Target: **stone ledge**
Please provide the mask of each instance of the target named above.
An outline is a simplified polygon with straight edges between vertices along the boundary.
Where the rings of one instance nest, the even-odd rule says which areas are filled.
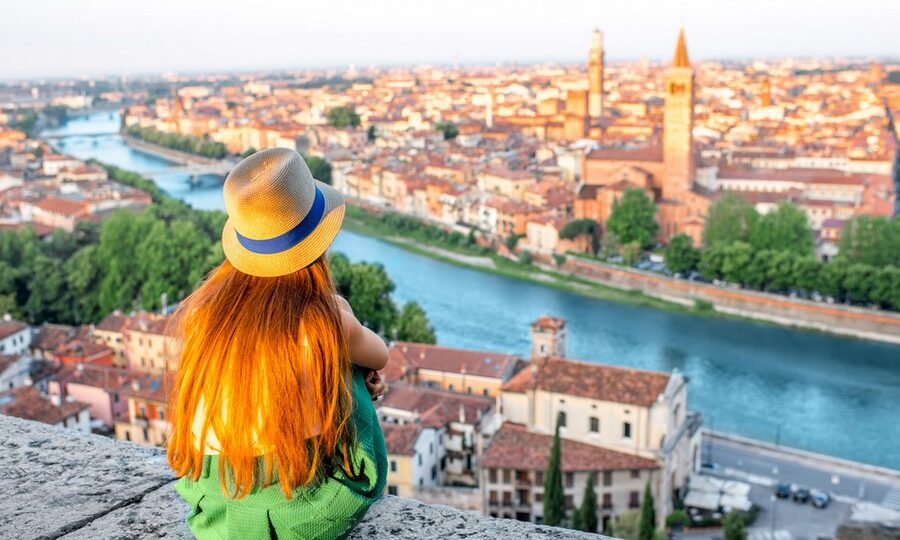
[[[114,539],[159,538],[188,539],[193,538],[185,523],[187,507],[172,490],[174,480],[161,450],[142,448],[132,444],[0,415],[0,531],[0,538],[43,539]],[[412,500],[386,496],[371,508],[364,519],[349,536],[350,540],[439,538],[444,539],[483,539],[504,538],[527,539],[601,539],[605,537],[570,530],[488,517],[443,506],[425,504]]]

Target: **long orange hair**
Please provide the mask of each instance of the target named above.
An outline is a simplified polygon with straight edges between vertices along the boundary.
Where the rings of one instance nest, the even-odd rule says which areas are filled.
[[[246,495],[256,486],[273,484],[273,468],[287,498],[296,487],[312,484],[333,466],[351,471],[352,424],[348,421],[351,413],[350,363],[335,291],[325,255],[309,266],[286,276],[271,278],[256,277],[237,271],[227,260],[211,272],[202,285],[181,303],[173,319],[173,333],[181,339],[177,368],[171,383],[169,407],[172,429],[167,451],[169,463],[177,475],[197,480],[202,470],[205,445],[210,428],[219,442],[219,477],[224,493],[237,499]],[[194,433],[195,416],[202,400],[201,433]],[[265,467],[260,467],[259,457],[264,458]]]

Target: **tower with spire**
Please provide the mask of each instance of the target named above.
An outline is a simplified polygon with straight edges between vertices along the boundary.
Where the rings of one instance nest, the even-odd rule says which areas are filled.
[[[695,169],[692,134],[693,126],[694,72],[690,64],[688,55],[684,29],[681,28],[671,65],[665,72],[665,104],[663,134],[663,148],[664,176],[662,184],[663,199],[674,200],[680,199],[680,195],[691,189],[693,182]]]
[[[604,66],[603,34],[599,29],[595,29],[592,35],[588,61],[588,74],[589,98],[588,109],[591,126],[596,125],[602,115],[603,109],[603,88]]]

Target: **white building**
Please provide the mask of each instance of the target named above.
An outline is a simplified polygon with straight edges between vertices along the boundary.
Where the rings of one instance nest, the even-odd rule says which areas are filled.
[[[25,323],[7,318],[0,321],[0,355],[17,355],[27,351],[31,343],[31,334],[30,327]]]

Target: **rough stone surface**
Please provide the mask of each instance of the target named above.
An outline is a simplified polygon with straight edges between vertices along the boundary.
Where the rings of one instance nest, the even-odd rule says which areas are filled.
[[[148,538],[191,539],[186,523],[187,507],[172,490],[173,477],[160,450],[147,449],[97,436],[83,435],[45,425],[0,415],[0,538],[85,540],[92,539],[126,540]],[[443,506],[425,504],[412,500],[386,496],[371,508],[365,518],[349,536],[351,540],[387,539],[601,539],[605,537],[568,530],[488,517]]]

